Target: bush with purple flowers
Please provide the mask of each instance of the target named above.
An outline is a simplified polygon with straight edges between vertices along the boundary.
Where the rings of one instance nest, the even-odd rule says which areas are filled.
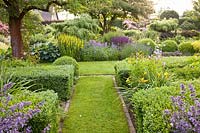
[[[170,123],[172,132],[177,133],[200,133],[200,99],[198,98],[197,98],[195,90],[193,86],[189,84],[190,99],[187,99],[187,96],[186,96],[188,92],[183,84],[180,85],[181,91],[181,92],[180,96],[172,97],[171,96],[172,104],[172,110],[170,110],[166,109],[164,112],[167,119]]]
[[[116,46],[121,47],[125,45],[126,44],[132,43],[132,41],[129,37],[123,36],[117,36],[119,37],[115,37],[111,38],[111,44],[118,45]]]
[[[3,88],[2,87],[0,93],[1,95],[0,100],[1,104],[0,109],[1,110],[0,117],[0,131],[1,133],[6,132],[11,132],[15,133],[20,132],[28,132],[26,133],[32,132],[31,127],[27,124],[30,119],[31,119],[40,112],[39,106],[37,106],[33,109],[27,109],[26,107],[31,105],[32,103],[28,101],[22,101],[22,102],[11,105],[12,101],[12,95],[6,92],[15,84],[11,83],[5,84]],[[26,109],[27,111],[24,110]]]

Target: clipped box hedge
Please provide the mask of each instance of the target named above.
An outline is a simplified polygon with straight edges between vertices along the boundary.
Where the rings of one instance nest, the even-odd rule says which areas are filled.
[[[184,83],[187,87],[185,88],[189,89],[188,88],[188,84],[192,84],[195,88],[197,93],[197,96],[200,97],[200,79],[196,79],[198,80],[190,81],[178,81],[173,83],[172,82],[170,86],[164,86],[159,88],[155,88],[146,90],[141,90],[133,94],[132,99],[131,98],[133,108],[132,109],[135,116],[135,120],[137,133],[166,133],[170,132],[170,127],[169,123],[166,123],[163,116],[164,114],[164,110],[167,109],[172,109],[171,95],[172,96],[176,96],[180,95],[180,83]]]
[[[11,77],[16,80],[25,80],[23,79],[31,80],[33,85],[28,89],[34,91],[37,90],[39,91],[44,90],[53,90],[57,93],[60,100],[66,100],[69,98],[71,91],[72,86],[74,81],[74,67],[70,65],[67,65],[63,66],[44,66],[26,67],[22,67],[10,68],[8,74],[13,76]]]
[[[58,131],[59,127],[59,123],[60,113],[58,95],[51,90],[44,91],[38,92],[34,92],[26,90],[22,90],[24,91],[18,92],[12,96],[12,104],[19,103],[22,101],[29,101],[32,103],[31,105],[24,108],[24,110],[28,110],[33,108],[36,107],[37,104],[41,102],[44,103],[43,106],[40,107],[41,112],[32,118],[28,123],[29,126],[31,126],[32,132],[38,133],[40,132],[49,124],[51,125],[50,132],[50,133],[54,133]]]

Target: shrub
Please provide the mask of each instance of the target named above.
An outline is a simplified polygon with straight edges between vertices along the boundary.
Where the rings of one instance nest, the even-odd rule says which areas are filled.
[[[193,49],[194,47],[195,52],[200,52],[200,41],[195,41],[192,43]]]
[[[111,44],[115,45],[119,48],[125,45],[126,44],[131,43],[132,42],[130,38],[125,36],[118,36],[120,37],[115,37],[111,38],[111,42],[110,40]]]
[[[150,29],[160,32],[170,32],[176,30],[178,27],[178,20],[176,19],[171,19],[167,20],[163,20],[159,21],[161,20],[155,21],[154,22],[150,24]]]
[[[171,96],[176,96],[180,94],[178,89],[176,88],[179,88],[180,82],[177,85],[177,83],[173,85],[160,87],[161,88],[155,88],[147,90],[142,90],[133,94],[133,96],[131,100],[133,104],[133,111],[135,115],[136,124],[136,128],[137,132],[141,133],[146,132],[152,132],[150,133],[159,132],[170,132],[170,127],[169,123],[166,123],[164,119],[163,112],[163,110],[168,109],[172,109],[172,103],[170,99]],[[196,87],[198,94],[196,95],[198,95],[200,91],[199,80],[195,80],[197,81],[191,81],[190,83],[194,84]],[[190,84],[187,82],[182,82],[188,84]]]
[[[141,89],[148,89],[154,87],[158,87],[166,84],[167,81],[169,77],[168,71],[167,73],[162,65],[161,61],[157,61],[156,59],[152,59],[144,58],[143,56],[137,55],[136,58],[128,58],[125,63],[123,60],[122,64],[119,64],[115,66],[116,74],[117,74],[119,79],[118,80],[121,84],[131,88],[134,88],[134,91],[137,91]],[[124,68],[120,66],[125,66],[125,68]],[[126,84],[125,81],[124,83],[125,79],[126,78]],[[122,75],[126,76],[126,77],[122,77],[124,76]],[[128,76],[130,77],[127,78],[127,76]]]
[[[29,88],[30,90],[34,91],[39,89],[42,90],[54,90],[57,94],[58,92],[59,99],[63,100],[67,100],[69,97],[71,93],[71,88],[73,84],[74,74],[74,67],[72,66],[39,66],[35,67],[22,67],[10,68],[7,72],[8,76],[12,74],[13,79],[19,80],[22,79],[22,80],[25,79],[32,80],[32,82],[34,85]]]
[[[81,50],[84,46],[84,42],[80,39],[74,36],[70,36],[65,34],[62,34],[58,36],[58,46],[62,56],[64,56],[64,55],[72,57],[76,59],[76,60],[80,60],[80,52]]]
[[[35,132],[40,132],[46,130],[48,126],[49,130],[51,131],[49,132],[57,132],[59,126],[58,123],[58,115],[59,111],[58,106],[58,98],[57,94],[52,91],[38,92],[40,93],[27,91],[23,86],[20,86],[16,87],[16,84],[11,83],[11,82],[7,84],[0,90],[5,92],[1,93],[2,94],[3,94],[0,99],[1,105],[0,103],[0,108],[5,109],[4,111],[6,112],[1,111],[0,114],[1,123],[0,121],[1,128],[1,132],[3,129],[3,131],[8,132],[8,131],[13,132],[21,131],[30,132],[30,131]],[[46,125],[51,125],[51,129],[49,126]],[[6,100],[7,102],[4,101]]]
[[[165,52],[173,52],[177,51],[178,47],[176,42],[173,40],[167,40],[163,42],[162,41],[161,48],[162,46],[162,51]]]
[[[111,43],[111,39],[114,37],[124,36],[124,33],[119,31],[114,32],[110,31],[112,32],[109,32],[103,35],[101,40],[104,42]]]
[[[181,29],[186,30],[195,30],[196,29],[195,24],[193,24],[187,21],[184,21],[180,26]]]
[[[128,44],[130,45],[125,45],[120,51],[120,59],[124,59],[129,57],[133,55],[137,55],[135,54],[140,52],[144,54],[145,55],[151,55],[153,52],[150,46],[143,44]]]
[[[89,45],[84,45],[86,46],[82,49],[81,54],[81,60],[84,61],[99,61],[114,60],[118,60],[119,56],[119,53],[117,48],[113,47],[96,46]]]
[[[160,19],[168,19],[172,18],[179,19],[179,15],[176,11],[172,10],[166,10],[162,12],[160,16]]]
[[[57,59],[52,63],[55,65],[73,65],[75,69],[73,70],[75,70],[74,74],[77,78],[79,75],[79,65],[75,59],[71,57],[67,56],[62,56],[64,57],[61,57]]]
[[[184,85],[182,83],[180,86],[181,90],[180,92],[180,96],[172,97],[171,96],[172,106],[172,110],[167,109],[163,112],[165,112],[164,116],[165,115],[168,122],[171,126],[171,131],[176,132],[199,132],[200,130],[200,118],[197,116],[200,116],[200,111],[199,113],[200,107],[200,101],[199,101],[194,88],[190,83],[189,87],[190,95],[190,99],[188,102],[186,98],[188,96],[186,95],[187,91]]]
[[[194,53],[194,49],[191,42],[185,42],[181,43],[178,47],[179,51],[183,53],[185,55],[193,55]]]
[[[147,31],[142,31],[142,37],[145,38],[149,38],[156,41],[156,39],[157,41],[159,37],[159,33],[157,31],[151,30],[145,30]]]
[[[148,38],[143,38],[145,39],[138,40],[139,45],[140,44],[143,44],[151,47],[152,51],[155,49],[156,44],[152,39]]]
[[[199,32],[198,32],[194,30],[183,30],[181,33],[181,35],[188,38],[191,37],[195,37],[199,36]]]
[[[136,36],[137,36],[141,33],[137,30],[123,30],[123,33],[126,34],[124,35],[129,37]]]
[[[58,48],[58,47],[51,43],[43,43],[39,44],[36,44],[36,45],[32,47],[32,53],[30,54],[37,56],[38,54],[40,62],[51,62],[55,61],[59,56],[60,58],[60,52]]]
[[[50,25],[54,28],[57,35],[61,33],[64,33],[71,36],[75,36],[83,40],[86,40],[95,39],[97,33],[98,35],[101,29],[98,24],[98,21],[96,19],[92,19],[91,16],[84,14],[83,14],[79,16],[81,17],[76,18],[72,20],[65,20],[67,21],[60,23],[55,23]]]
[[[162,32],[160,35],[159,39],[161,40],[165,40],[166,39],[175,37],[175,34],[171,32]]]

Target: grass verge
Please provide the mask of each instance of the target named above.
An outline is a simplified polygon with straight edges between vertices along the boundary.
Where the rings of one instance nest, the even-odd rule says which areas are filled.
[[[115,73],[114,68],[114,66],[117,61],[97,61],[95,62],[79,62],[80,68],[80,73],[81,75],[88,74],[113,74]]]
[[[113,83],[112,78],[111,76],[101,76],[97,77],[81,77],[76,86],[75,92],[71,104],[68,114],[68,115],[64,123],[64,126],[63,133],[128,133],[129,131],[126,119],[118,95],[113,87]]]

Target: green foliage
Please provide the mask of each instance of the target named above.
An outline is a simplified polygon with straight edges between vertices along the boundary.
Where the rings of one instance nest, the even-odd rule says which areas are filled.
[[[102,36],[101,40],[104,42],[110,43],[112,38],[115,37],[125,36],[124,35],[124,33],[120,31],[113,32],[111,31],[107,33]]]
[[[76,59],[76,60],[80,60],[80,52],[81,50],[84,46],[84,42],[80,39],[74,36],[70,36],[65,34],[60,34],[58,37],[58,46],[62,56],[64,56],[64,55],[72,57]]]
[[[128,44],[130,45],[125,45],[120,51],[120,59],[124,59],[129,57],[133,55],[137,55],[135,54],[140,52],[144,54],[145,55],[150,55],[152,54],[152,50],[151,47],[145,44]]]
[[[176,83],[172,84],[168,87],[166,86],[158,88],[155,88],[147,90],[142,90],[138,92],[133,94],[133,96],[131,100],[133,103],[133,111],[135,115],[136,125],[136,129],[138,133],[149,132],[151,133],[156,132],[169,132],[170,130],[170,125],[168,125],[165,121],[163,117],[164,112],[162,112],[166,109],[172,109],[171,96],[176,96],[180,94],[180,83],[193,84],[194,84],[199,95],[200,89],[200,85],[199,87],[200,80],[195,80],[197,81],[184,82],[186,81],[180,81]]]
[[[84,61],[101,61],[114,60],[118,60],[119,58],[119,53],[118,49],[110,47],[98,47],[87,45],[82,49],[81,54],[81,60]]]
[[[152,39],[148,38],[145,38],[143,39],[138,40],[138,43],[141,44],[146,45],[151,47],[153,53],[154,48],[155,50],[156,44]]]
[[[196,30],[196,28],[195,24],[191,23],[187,21],[184,21],[179,27],[184,30]]]
[[[139,16],[146,17],[151,13],[153,12],[152,4],[151,2],[147,0],[137,1],[116,0],[109,0],[105,1],[99,0],[87,1],[77,0],[85,7],[85,11],[84,9],[83,12],[88,13],[92,16],[92,18],[98,19],[99,23],[99,24],[103,30],[102,33],[106,33],[110,31],[113,23],[117,18],[124,18],[129,16],[133,18],[139,18]],[[76,8],[75,11],[76,13],[80,13],[79,8]]]
[[[175,42],[177,41],[171,40],[167,40],[163,42],[162,41],[161,48],[162,46],[162,51],[165,52],[173,52],[177,51],[178,47],[177,43]]]
[[[33,55],[38,55],[39,57],[40,62],[52,62],[58,58],[59,56],[60,58],[60,52],[57,46],[51,43],[43,43],[39,44],[36,44],[36,46],[33,46],[32,50],[33,54],[32,52]]]
[[[172,10],[166,10],[162,12],[160,16],[160,19],[168,19],[173,18],[171,19],[175,18],[173,19],[179,19],[179,15],[176,11]]]
[[[125,36],[137,38],[136,35],[137,37],[140,33],[140,31],[136,30],[123,30],[123,32]]]
[[[199,78],[200,76],[200,67],[199,69],[200,61],[200,57],[196,56],[195,56],[191,58],[187,61],[187,64],[182,67],[178,68],[175,68],[172,70],[175,74],[175,78],[178,79],[183,79],[187,80]]]
[[[71,93],[71,86],[73,85],[74,73],[74,67],[72,66],[39,66],[35,67],[22,67],[10,68],[7,72],[8,76],[12,74],[13,79],[19,80],[22,79],[32,80],[32,82],[34,85],[29,88],[29,89],[33,91],[38,90],[36,91],[50,90],[54,90],[58,95],[60,100],[67,100],[69,97]]]
[[[50,132],[52,133],[57,132],[57,131],[59,127],[59,123],[58,119],[59,115],[59,105],[58,98],[57,94],[50,90],[39,92],[33,92],[25,90],[23,90],[23,91],[15,93],[13,97],[13,104],[18,102],[25,101],[31,101],[32,103],[31,107],[32,106],[36,106],[36,104],[41,103],[45,104],[41,107],[41,111],[39,114],[29,121],[28,125],[32,127],[32,131],[35,132],[40,132],[49,124],[51,125],[51,129]]]
[[[8,59],[6,60],[2,60],[1,63],[6,67],[23,67],[32,66],[33,64],[33,63],[27,60],[12,59]]]
[[[89,15],[84,14],[77,18],[76,18],[72,20],[68,20],[62,23],[58,23],[52,24],[50,25],[56,29],[55,33],[58,35],[60,33],[64,33],[73,36],[75,36],[83,40],[88,40],[93,39],[95,38],[98,33],[99,35],[100,27],[99,28],[98,24],[97,20],[91,18]]]
[[[198,39],[196,42],[195,40],[192,44],[193,47],[196,53],[197,51],[199,54],[200,50],[200,41]]]
[[[61,57],[57,59],[52,63],[55,65],[73,65],[75,69],[74,68],[75,72],[74,70],[74,74],[77,78],[79,75],[79,65],[75,59],[71,57],[67,56],[62,56],[64,57]]]
[[[180,45],[179,43],[178,50],[184,54],[185,55],[193,55],[194,53],[194,49],[192,45],[192,42],[182,42]]]
[[[168,32],[176,30],[178,27],[178,20],[176,19],[171,19],[167,20],[162,20],[154,21],[154,22],[150,24],[150,29],[160,32]]]

